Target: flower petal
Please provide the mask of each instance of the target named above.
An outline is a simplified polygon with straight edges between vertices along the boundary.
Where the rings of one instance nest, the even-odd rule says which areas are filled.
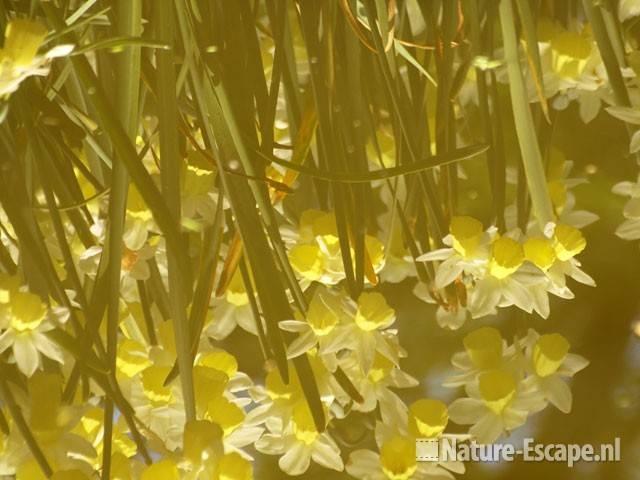
[[[18,367],[23,373],[29,377],[35,372],[39,364],[39,356],[38,352],[29,335],[16,335],[13,345],[13,351]]]

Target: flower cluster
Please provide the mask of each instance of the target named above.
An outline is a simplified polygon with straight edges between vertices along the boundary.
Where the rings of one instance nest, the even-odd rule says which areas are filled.
[[[451,360],[457,373],[446,380],[445,386],[456,388],[463,387],[467,396],[456,400],[449,406],[449,414],[452,421],[462,425],[470,425],[469,434],[480,443],[493,443],[502,435],[511,431],[525,423],[528,416],[544,409],[550,403],[566,414],[571,410],[572,400],[571,390],[565,381],[587,366],[588,362],[583,357],[569,352],[570,346],[566,338],[557,333],[541,335],[531,329],[523,339],[516,339],[510,346],[495,328],[483,327],[468,334],[464,339],[465,350],[454,355]]]
[[[494,226],[485,230],[479,220],[466,216],[452,217],[449,234],[443,240],[446,248],[437,249],[419,257],[419,261],[435,262],[437,266],[433,289],[424,284],[418,284],[414,292],[425,301],[440,303],[437,316],[440,326],[453,329],[458,328],[466,321],[467,311],[474,319],[494,313],[497,308],[514,305],[529,313],[536,312],[545,318],[549,315],[549,294],[564,298],[574,298],[567,284],[567,277],[588,285],[594,285],[593,280],[580,269],[580,263],[575,257],[586,247],[586,240],[577,228],[567,225],[549,223],[539,234],[533,230],[525,235],[518,228],[501,235]],[[453,291],[453,296],[444,296],[438,290]]]
[[[144,117],[130,137],[134,164],[130,182],[123,186],[121,211],[114,211],[116,167],[126,136],[115,142],[80,111],[96,90],[80,96],[70,63],[55,79],[51,92],[87,131],[83,146],[61,149],[63,159],[74,158],[69,168],[56,164],[55,189],[27,167],[28,191],[35,206],[17,214],[0,211],[0,478],[78,480],[101,476],[117,479],[252,480],[255,465],[273,455],[284,473],[298,476],[322,467],[366,480],[450,479],[466,471],[460,462],[417,462],[416,440],[451,436],[450,423],[470,426],[459,438],[492,443],[550,404],[565,413],[571,411],[572,395],[567,381],[587,365],[562,335],[529,332],[509,344],[494,327],[481,327],[463,338],[464,351],[452,355],[453,373],[443,385],[466,392],[450,404],[417,392],[422,380],[410,375],[399,333],[402,323],[390,293],[409,287],[418,298],[437,307],[425,309],[443,329],[457,330],[468,318],[479,319],[511,307],[548,318],[551,296],[573,299],[569,279],[595,286],[577,258],[587,245],[581,229],[598,217],[578,208],[572,188],[584,180],[570,176],[573,164],[552,147],[546,177],[555,221],[544,225],[511,203],[490,227],[440,196],[449,174],[466,183],[465,171],[456,164],[395,175],[411,163],[400,159],[414,145],[397,143],[389,112],[380,109],[381,125],[373,125],[371,139],[362,140],[363,163],[396,170],[392,178],[376,177],[364,188],[373,200],[357,232],[343,220],[359,209],[360,190],[349,190],[347,216],[328,210],[337,198],[310,195],[299,205],[287,202],[300,172],[270,165],[249,175],[230,157],[245,138],[230,127],[214,142],[197,125],[208,120],[196,107],[221,105],[226,94],[216,79],[214,90],[201,92],[190,72],[189,51],[181,47],[169,50],[185,53],[176,79],[180,110],[177,167],[176,223],[156,215],[149,199],[171,197],[158,160],[166,148],[165,126],[151,112],[162,100],[157,82],[147,82],[162,64],[144,57],[141,85],[150,84],[139,100]],[[604,103],[611,103],[611,89],[589,27],[572,28],[541,18],[538,33],[544,78],[529,76],[530,102],[546,100],[559,110],[576,99],[583,121],[590,121]],[[6,101],[27,77],[48,74],[51,58],[70,54],[71,47],[42,48],[58,36],[32,20],[10,20],[0,54],[0,97]],[[314,154],[315,109],[305,109],[295,127],[289,125],[290,107],[276,82],[265,97],[275,130],[268,135],[260,118],[260,140],[292,164]],[[270,302],[240,216],[242,208],[257,208],[255,232],[265,234],[263,246],[275,249],[272,273],[283,275],[278,309]],[[631,197],[624,211],[626,220],[617,233],[624,238],[640,239],[640,186],[623,181],[613,191]],[[262,370],[245,366],[234,339],[261,348]],[[319,59],[307,58],[299,28],[290,30],[302,76]],[[433,181],[432,198],[424,206],[409,178]],[[283,76],[272,47],[259,46],[268,72]],[[113,48],[147,48],[145,37],[118,38]],[[113,223],[123,219],[121,255],[114,255]],[[465,108],[470,87],[476,88],[473,69],[454,108]],[[76,30],[84,11],[67,19],[69,32]],[[466,143],[465,134],[453,127],[452,144]],[[171,254],[184,254],[175,279]],[[299,170],[326,177],[331,174],[302,164]],[[102,14],[86,18],[86,26],[111,19]],[[427,206],[442,208],[443,227]],[[431,224],[449,232],[436,239]],[[365,433],[354,439],[348,430],[355,426]],[[514,184],[512,168],[505,171],[506,183]],[[487,61],[501,80],[504,69]],[[627,5],[623,15],[630,18],[635,10]],[[35,155],[28,146],[24,165]],[[428,124],[440,124],[430,110]],[[401,42],[389,43],[407,54]],[[87,46],[100,50],[110,42]]]

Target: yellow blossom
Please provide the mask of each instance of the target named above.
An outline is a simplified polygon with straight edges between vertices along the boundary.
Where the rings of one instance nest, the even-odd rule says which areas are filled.
[[[224,436],[226,437],[238,428],[243,423],[245,416],[244,410],[239,407],[224,396],[220,395],[209,401],[207,409],[206,418],[219,425],[223,430]]]
[[[294,433],[298,441],[308,445],[314,443],[319,434],[316,428],[313,417],[306,401],[304,400],[298,402],[293,411],[292,421]]]
[[[502,360],[503,346],[503,341],[499,331],[492,327],[482,327],[465,336],[463,340],[465,348],[472,362],[480,369],[488,369],[497,368],[500,364]]]
[[[509,237],[504,236],[495,240],[492,246],[492,256],[489,267],[491,275],[499,279],[504,279],[513,273],[521,266],[524,261],[524,254],[523,247],[516,241]]]
[[[377,352],[375,354],[373,363],[369,371],[367,376],[370,381],[376,383],[382,380],[387,377],[394,367],[394,363],[386,357]]]
[[[217,424],[206,420],[194,420],[187,423],[184,430],[183,453],[184,457],[193,465],[199,465],[208,461],[214,460],[221,455],[223,451],[222,438],[222,430]]]
[[[501,370],[493,370],[482,374],[479,376],[479,388],[480,394],[487,407],[497,414],[501,414],[509,405],[515,396],[517,385],[515,380],[512,375]]]
[[[372,331],[376,329],[385,327],[391,324],[395,318],[395,313],[393,309],[389,307],[383,295],[377,292],[366,292],[361,294],[358,300],[358,306],[355,318],[355,321],[359,328],[365,331]]]
[[[133,340],[124,338],[119,344],[116,361],[116,366],[119,374],[121,374],[129,378],[133,377],[144,370],[151,365],[151,361],[149,359],[145,347],[139,343]]]
[[[174,462],[168,459],[164,459],[145,468],[139,480],[179,480],[179,474],[178,469]]]
[[[251,463],[236,452],[231,452],[224,455],[218,461],[214,480],[253,480],[253,471]]]
[[[483,228],[482,223],[474,218],[467,216],[456,216],[451,218],[450,230],[453,240],[453,248],[460,254],[465,257],[471,256],[480,243],[483,232]]]
[[[448,414],[447,407],[443,402],[433,399],[420,399],[409,406],[409,427],[410,433],[416,437],[431,438],[436,437],[442,433],[446,427],[448,422]]]
[[[312,281],[320,279],[322,276],[324,265],[322,253],[317,245],[311,244],[301,244],[293,247],[289,252],[289,259],[293,268],[304,277]]]
[[[234,377],[238,370],[238,364],[236,359],[234,356],[223,350],[217,350],[208,353],[199,359],[198,363],[203,366],[215,369],[225,373],[229,379]]]
[[[533,364],[536,374],[542,377],[546,377],[556,372],[566,358],[570,346],[568,341],[561,334],[555,333],[541,336],[536,343],[533,350]]]
[[[391,480],[406,480],[410,479],[417,469],[416,452],[416,444],[415,439],[401,436],[394,436],[383,444],[380,450],[380,460],[382,469],[386,476]]]
[[[555,237],[556,241],[555,246],[555,251],[558,258],[562,261],[566,261],[580,253],[586,246],[586,240],[578,229],[569,225],[559,224],[555,228]]]
[[[556,259],[555,251],[549,240],[544,237],[532,237],[527,239],[523,247],[524,251],[525,259],[532,263],[542,270],[545,271],[552,266]]]
[[[169,403],[172,399],[171,385],[167,386],[164,386],[164,382],[171,369],[170,367],[153,365],[146,368],[142,373],[142,383],[145,396],[150,400],[153,405],[164,405]]]

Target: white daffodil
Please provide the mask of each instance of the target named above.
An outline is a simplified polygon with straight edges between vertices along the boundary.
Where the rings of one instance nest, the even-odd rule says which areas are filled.
[[[625,181],[617,183],[612,190],[615,194],[623,196],[630,197],[623,210],[623,214],[625,218],[624,222],[616,228],[616,235],[625,240],[635,240],[640,239],[640,175],[636,182]]]
[[[301,475],[307,471],[312,460],[323,467],[338,471],[343,471],[344,467],[339,448],[327,432],[318,432],[311,413],[306,402],[300,402],[294,409],[290,422],[283,432],[275,434],[264,434],[255,444],[256,450],[269,455],[281,455],[278,463],[282,471],[290,475]]]
[[[466,307],[466,297],[467,287],[461,282],[456,284],[457,288],[456,293],[461,289],[463,296],[462,300],[456,297],[447,297],[446,304],[436,299],[428,284],[422,282],[418,282],[413,289],[413,294],[422,301],[432,304],[438,304],[436,312],[436,320],[439,326],[446,329],[455,330],[461,327],[465,322],[469,315],[469,311]]]
[[[125,242],[122,249],[121,266],[121,284],[120,289],[122,297],[129,302],[138,302],[137,280],[148,280],[150,276],[149,260],[155,257],[159,249],[164,250],[164,245],[162,241],[146,242],[147,237],[141,245],[135,244],[138,249],[130,249]],[[91,246],[80,253],[78,260],[78,270],[85,275],[96,277],[104,245],[107,240],[106,235],[106,224],[104,220],[98,219],[91,227],[91,231],[97,239],[98,244]]]
[[[366,373],[371,369],[377,352],[396,363],[398,359],[399,352],[392,342],[389,337],[395,333],[388,329],[396,320],[395,312],[387,303],[383,295],[377,292],[363,292],[358,299],[355,314],[347,321],[336,327],[336,338],[332,344],[323,348],[322,353],[333,353],[344,349],[352,351],[358,359],[359,363]]]
[[[395,321],[395,312],[387,303],[383,295],[377,292],[363,292],[356,303],[344,296],[320,289],[312,301],[307,316],[307,322],[297,321],[289,321],[281,322],[281,328],[302,334],[290,345],[289,356],[297,356],[319,344],[319,354],[324,357],[345,350],[353,351],[365,372],[369,370],[377,351],[396,363],[399,353],[389,338],[393,332],[388,329]]]
[[[485,233],[481,222],[471,217],[465,216],[460,216],[451,218],[450,233],[442,241],[450,247],[432,251],[418,257],[416,261],[427,262],[441,262],[436,266],[435,288],[441,289],[452,283],[463,274],[474,277],[482,275],[489,261],[490,251],[489,245],[492,237],[496,232],[491,229]]]
[[[640,0],[620,0],[618,3],[618,17],[621,22],[623,22],[631,18],[637,17],[640,13]]]
[[[44,76],[48,74],[50,61],[54,58],[69,55],[74,47],[70,45],[60,45],[49,50],[43,54],[39,54],[38,51],[44,43],[47,33],[46,27],[39,22],[22,19],[13,19],[7,25],[5,31],[4,45],[0,52],[0,97],[5,98],[17,90],[21,82],[31,76]]]
[[[439,438],[446,426],[448,419],[445,405],[438,401],[429,399],[422,399],[411,405],[411,424],[388,424],[381,422],[376,422],[376,442],[378,451],[363,449],[357,450],[351,453],[346,468],[347,473],[356,479],[371,480],[435,480],[454,479],[453,473],[463,474],[465,470],[464,465],[460,462],[417,461],[416,450],[416,438]]]
[[[219,297],[212,299],[212,305],[213,309],[211,322],[206,327],[206,334],[214,339],[219,340],[226,338],[239,326],[247,332],[257,335],[257,329],[254,316],[251,308],[248,294],[240,270],[236,269],[224,293]]]
[[[258,405],[248,412],[245,424],[253,426],[265,424],[271,433],[282,432],[288,425],[295,409],[301,403],[306,402],[297,372],[293,363],[290,360],[289,365],[290,382],[286,385],[276,368],[270,369],[266,376],[264,386],[255,386],[249,389],[250,395]],[[335,390],[339,388],[319,357],[310,352],[308,356],[320,395],[320,399],[327,408],[331,405],[335,398]]]
[[[585,368],[590,363],[584,357],[569,352],[570,345],[566,338],[557,333],[541,335],[530,329],[528,334],[524,341],[526,346],[528,362],[532,380],[538,390],[543,394],[546,399],[564,413],[569,413],[572,405],[572,393],[565,379],[573,377],[576,373]]]
[[[476,382],[481,373],[496,369],[504,369],[517,373],[518,365],[515,356],[515,346],[508,346],[498,330],[492,327],[485,326],[475,330],[465,336],[463,340],[465,350],[454,354],[451,360],[454,368],[460,372],[448,378],[443,382],[443,386],[453,388],[467,385]]]
[[[337,329],[339,325],[348,323],[356,315],[357,305],[341,291],[320,285],[315,290],[308,307],[305,320],[288,320],[280,322],[280,328],[287,331],[298,333],[300,335],[287,347],[288,358],[294,358],[318,345],[320,354],[324,354],[326,350],[335,351],[334,344],[342,345],[346,331]]]
[[[555,287],[562,289],[566,286],[565,278],[569,277],[578,282],[590,286],[595,286],[595,281],[580,268],[581,264],[575,257],[585,249],[586,245],[586,240],[580,231],[576,228],[567,225],[550,223],[545,228],[545,235],[550,239],[555,255],[555,260],[548,268],[545,273]],[[549,289],[550,293],[555,293],[554,289]]]
[[[152,214],[138,190],[132,182],[128,190],[125,222],[123,238],[123,242],[127,249],[134,251],[140,250],[148,240],[150,231],[155,229],[155,222]]]
[[[339,360],[340,365],[363,399],[361,403],[353,403],[351,409],[363,412],[371,412],[378,407],[382,418],[385,423],[393,423],[402,422],[406,423],[407,415],[406,407],[398,395],[391,389],[400,388],[409,388],[417,386],[419,382],[414,378],[403,371],[389,359],[378,352],[369,371],[365,373],[359,363],[356,356],[352,354]],[[343,402],[347,398],[343,395]]]
[[[290,227],[282,229],[283,240],[290,246],[288,254],[291,265],[301,278],[304,286],[316,281],[328,285],[335,285],[345,278],[345,274],[337,228],[335,214],[314,210],[307,210],[302,213],[298,228]],[[375,236],[365,235],[365,247],[367,260],[374,274],[381,270],[384,265],[384,258],[383,245]],[[352,259],[355,253],[351,251]]]
[[[60,363],[64,361],[62,350],[45,333],[56,328],[56,324],[66,320],[65,310],[50,310],[37,295],[28,292],[4,290],[4,302],[0,297],[0,354],[11,347],[17,367],[26,375],[31,376],[42,364],[41,354]]]
[[[534,383],[527,379],[518,379],[510,372],[500,369],[485,372],[480,374],[477,382],[467,385],[465,389],[468,397],[455,400],[449,407],[449,416],[453,422],[463,425],[471,425],[469,433],[479,444],[492,443],[502,435],[524,424],[528,416],[543,409],[545,405],[544,398],[537,389]]]
[[[391,205],[392,207],[378,217],[377,222],[379,229],[379,237],[384,240],[384,247],[385,259],[384,266],[379,273],[381,282],[398,283],[409,277],[416,277],[416,271],[415,264],[409,253],[404,241],[403,234],[400,221],[393,206],[396,201],[397,196],[402,196],[406,198],[405,189],[402,183],[397,183],[396,188],[395,195],[390,189],[383,186],[380,190],[380,195],[381,199],[385,205]],[[389,148],[394,148],[393,138],[390,136],[390,144]]]
[[[182,172],[181,185],[182,196],[181,201],[182,217],[197,221],[201,221],[207,224],[212,224],[215,217],[217,203],[219,199],[218,193],[215,188],[216,171],[213,160],[207,158],[199,151],[193,150],[189,150],[187,156],[187,164]]]
[[[516,240],[508,236],[501,236],[494,240],[491,246],[491,256],[486,273],[482,278],[477,279],[468,296],[468,308],[473,318],[478,318],[495,312],[498,306],[503,307],[514,305],[523,310],[532,313],[534,306],[534,300],[527,288],[528,284],[534,283],[537,277],[542,278],[542,274],[534,274],[533,279],[528,275],[524,276],[516,274],[525,261],[523,246]]]
[[[568,225],[578,229],[581,229],[593,223],[599,219],[598,215],[589,211],[576,209],[576,197],[572,190],[576,186],[588,183],[587,178],[580,176],[570,176],[573,169],[574,163],[570,160],[566,160],[565,156],[557,148],[552,148],[550,154],[549,165],[547,169],[547,182],[551,200],[557,217],[557,223]]]

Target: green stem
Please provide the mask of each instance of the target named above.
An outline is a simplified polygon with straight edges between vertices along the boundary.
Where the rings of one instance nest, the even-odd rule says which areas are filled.
[[[117,339],[120,305],[120,287],[122,243],[129,179],[126,167],[120,156],[116,155],[113,160],[113,166],[111,174],[111,189],[109,207],[109,228],[107,234],[108,263],[107,282],[109,292],[107,310],[107,357],[110,370],[116,372]],[[116,65],[117,91],[117,105],[119,117],[128,137],[134,141],[137,132],[140,68],[140,47],[128,46],[121,52]],[[136,36],[141,33],[141,21],[142,9],[141,0],[119,0],[117,7],[117,26],[118,34]],[[114,400],[108,397],[105,402],[104,419],[104,432],[102,466],[102,479],[109,479],[111,475],[112,442],[114,413]]]
[[[21,410],[12,394],[8,385],[4,379],[0,379],[0,394],[6,405],[13,419],[16,426],[23,437],[28,447],[43,473],[48,478],[52,477],[53,472],[48,462],[33,433],[25,420]]]
[[[515,120],[515,125],[534,214],[538,221],[541,228],[554,219],[543,163],[532,116],[529,106],[528,96],[521,68],[512,2],[511,0],[501,0],[499,13],[503,36],[504,49],[508,72],[511,101]]]
[[[178,140],[178,111],[176,97],[176,82],[173,47],[171,50],[163,50],[156,53],[158,69],[158,87],[160,146],[160,165],[162,190],[173,218],[180,219],[180,159]],[[185,286],[188,282],[179,269],[179,258],[174,246],[167,246],[169,289],[178,365],[187,421],[194,420],[196,415],[192,363],[190,352],[189,329],[186,312]],[[158,0],[156,4],[157,8],[157,29],[160,40],[172,46],[174,41],[174,21],[175,17],[172,0]],[[187,250],[184,244],[179,247]]]

